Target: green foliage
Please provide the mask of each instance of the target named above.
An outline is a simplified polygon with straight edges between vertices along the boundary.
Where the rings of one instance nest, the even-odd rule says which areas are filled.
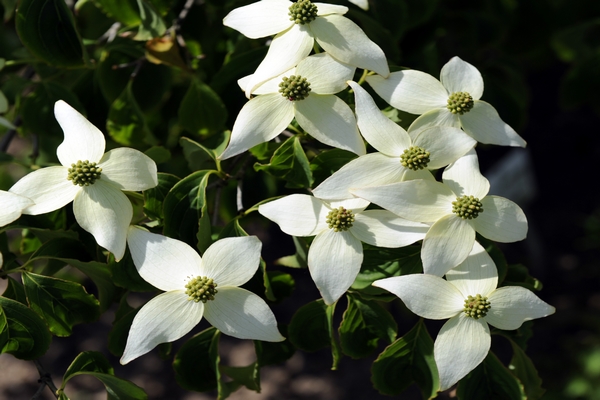
[[[283,179],[287,182],[287,187],[294,188],[303,188],[311,187],[313,183],[313,178],[308,159],[297,136],[293,136],[285,141],[273,154],[269,164],[265,164],[255,163],[254,169],[258,171],[264,171],[276,177]]]
[[[185,343],[177,353],[173,362],[173,366],[178,384],[185,389],[197,391],[207,391],[216,388],[218,377],[217,372],[219,363],[218,348],[218,343],[220,334],[216,329],[211,327],[199,333]]]
[[[519,381],[498,359],[491,351],[481,364],[460,381],[457,391],[457,397],[460,399],[471,399],[475,397],[479,397],[489,399],[507,399],[514,400],[527,398],[522,385]]]
[[[197,79],[193,79],[180,105],[178,112],[179,120],[182,127],[191,133],[204,137],[209,136],[223,130],[227,116],[227,111],[219,96],[207,85]]]

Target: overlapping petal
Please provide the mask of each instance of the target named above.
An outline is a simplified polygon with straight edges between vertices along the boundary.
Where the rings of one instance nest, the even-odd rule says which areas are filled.
[[[247,37],[254,39],[274,35],[287,29],[295,23],[290,20],[288,15],[289,9],[292,3],[286,0],[263,0],[251,4],[234,9],[223,19],[223,24],[238,31]]]
[[[481,200],[486,196],[489,191],[490,185],[488,180],[480,173],[477,155],[473,148],[469,152],[446,168],[442,176],[444,184],[448,185],[457,196],[473,196]]]
[[[451,113],[445,108],[438,108],[429,111],[421,115],[413,121],[408,130],[409,135],[414,139],[419,135],[422,130],[433,127],[440,126],[444,126],[457,128],[461,128],[461,125],[457,115]]]
[[[133,191],[140,191],[150,189],[158,185],[157,168],[156,163],[149,157],[137,150],[129,148],[118,148],[105,153],[100,161],[99,165],[102,169],[101,180],[105,181],[122,190]]]
[[[256,236],[247,236],[245,237],[225,238],[217,241],[208,248],[203,255],[200,275],[212,278],[220,287],[225,286],[238,286],[242,285],[252,278],[258,268],[260,260],[260,255],[262,244]]]
[[[64,133],[64,141],[57,147],[57,156],[62,165],[69,168],[73,162],[81,161],[99,162],[105,150],[105,138],[101,131],[91,123],[81,114],[63,100],[60,100],[55,103],[54,112],[56,118]]]
[[[555,312],[554,308],[537,297],[534,293],[527,289],[522,287],[502,287],[493,292],[488,298],[492,306],[483,320],[500,329],[509,330],[517,329],[526,321],[551,315]]]
[[[482,143],[500,145],[518,147],[526,147],[526,141],[516,133],[516,131],[502,120],[494,107],[483,101],[479,100],[474,102],[473,108],[468,112],[462,115],[458,116],[462,127],[466,133]]]
[[[457,128],[444,126],[435,126],[419,131],[421,132],[412,139],[414,145],[425,149],[430,152],[430,161],[427,167],[430,169],[437,169],[447,165],[453,162],[465,154],[476,145],[476,141],[461,130]]]
[[[328,53],[320,53],[306,58],[300,62],[294,72],[289,74],[294,74],[299,75],[307,79],[310,84],[311,94],[334,94],[346,89],[348,80],[352,79],[356,68],[342,63],[333,58]]]
[[[317,234],[328,228],[326,221],[326,217],[330,210],[326,207],[322,201],[312,196],[300,194],[294,194],[260,205],[258,211],[262,215],[278,224],[283,232],[293,236],[312,236]]]
[[[401,218],[390,212],[385,210],[367,210],[355,215],[354,225],[350,228],[350,232],[361,241],[374,246],[394,248],[406,246],[424,238],[430,226],[420,223],[411,221]]]
[[[477,232],[489,239],[499,242],[508,243],[522,240],[526,237],[528,230],[528,225],[526,217],[521,208],[515,203],[505,198],[497,196],[486,196],[481,202],[484,210],[478,217],[472,220],[472,223]]]
[[[11,192],[4,191],[0,191],[0,209],[3,211],[0,215],[0,227],[10,223],[19,218],[23,210],[24,209],[32,205],[33,205],[33,201],[28,198],[22,196]]]
[[[332,14],[338,14],[342,15],[348,12],[348,7],[339,5],[331,4],[327,3],[313,2],[313,4],[317,6],[318,11],[316,15],[321,16]]]
[[[483,94],[484,84],[483,79],[480,72],[472,65],[455,56],[447,63],[442,68],[440,77],[440,81],[450,94],[457,92],[468,92],[474,100],[479,100]]]
[[[459,265],[446,273],[446,279],[459,289],[465,298],[479,294],[483,296],[487,296],[496,289],[498,281],[498,275],[496,266],[492,259],[483,247],[477,242],[475,242],[472,250],[467,258]]]

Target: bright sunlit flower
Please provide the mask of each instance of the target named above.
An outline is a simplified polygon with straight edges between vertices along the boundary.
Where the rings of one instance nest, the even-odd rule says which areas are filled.
[[[3,210],[0,214],[0,227],[8,224],[14,221],[20,217],[24,209],[32,205],[33,205],[33,201],[26,197],[24,197],[14,193],[4,191],[0,191],[0,210]]]
[[[132,205],[122,191],[140,191],[155,187],[157,183],[157,167],[153,160],[139,151],[128,148],[118,148],[105,153],[105,139],[103,134],[83,116],[64,101],[60,100],[55,105],[55,116],[64,133],[65,139],[57,149],[57,156],[62,165],[43,168],[32,172],[21,179],[9,191],[32,199],[34,204],[24,209],[23,214],[36,215],[54,211],[73,201],[73,211],[78,224],[93,235],[99,245],[113,253],[116,260],[120,260],[125,253],[127,229],[133,216]]]
[[[489,324],[499,329],[508,330],[518,329],[523,322],[553,314],[555,309],[540,299],[529,290],[522,287],[505,287],[497,288],[498,281],[497,270],[491,258],[476,241],[473,249],[464,262],[456,268],[447,272],[445,280],[439,277],[425,274],[416,274],[382,279],[374,282],[373,286],[379,287],[389,291],[399,297],[411,311],[423,318],[438,320],[450,318],[440,330],[434,344],[434,355],[440,378],[440,390],[448,389],[481,363],[488,353],[491,343]]]
[[[307,263],[310,273],[326,304],[333,304],[353,283],[360,269],[363,258],[362,242],[375,246],[393,248],[406,246],[422,239],[428,229],[426,225],[405,220],[385,210],[364,210],[370,203],[361,199],[353,199],[336,202],[326,202],[309,195],[294,194],[259,206],[259,213],[278,224],[284,233],[295,236],[316,236],[309,247]]]
[[[413,114],[423,114],[411,124],[411,131],[417,131],[425,127],[441,125],[450,126],[461,128],[476,140],[482,143],[511,146],[525,147],[526,143],[509,125],[502,121],[494,107],[480,99],[483,93],[484,84],[480,72],[472,65],[462,60],[458,57],[453,57],[441,70],[441,82],[429,74],[415,70],[405,70],[392,73],[387,79],[380,76],[369,76],[365,79],[381,97],[394,107]]]
[[[223,20],[224,25],[237,30],[249,38],[260,38],[276,34],[270,45],[267,55],[253,75],[246,88],[247,97],[261,83],[290,69],[310,54],[315,40],[329,54],[340,61],[359,68],[372,70],[383,76],[389,76],[389,71],[385,55],[379,46],[372,42],[356,24],[342,15],[348,11],[348,7],[322,3],[313,3],[307,0],[300,0],[294,3],[286,0],[264,0],[232,10]]]
[[[255,294],[239,287],[251,279],[258,269],[262,243],[254,236],[219,239],[207,249],[201,257],[188,245],[180,241],[149,232],[139,227],[130,226],[127,239],[133,261],[141,277],[157,288],[166,291],[144,305],[134,318],[127,341],[126,348],[120,361],[123,365],[148,352],[161,343],[177,340],[194,328],[204,316],[215,327],[225,334],[238,338],[276,342],[284,340],[278,330],[275,317],[265,301]]]

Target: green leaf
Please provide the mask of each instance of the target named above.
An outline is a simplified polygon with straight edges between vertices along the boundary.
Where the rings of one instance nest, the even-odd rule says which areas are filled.
[[[153,146],[144,152],[144,154],[151,158],[156,164],[161,164],[166,162],[171,159],[171,151],[162,146]]]
[[[97,372],[101,373],[114,374],[114,370],[106,358],[101,353],[93,351],[87,351],[79,354],[67,369],[64,375],[62,384],[59,390],[64,390],[67,381],[75,374],[79,372]]]
[[[58,259],[79,270],[89,277],[94,283],[98,289],[98,297],[101,313],[107,310],[111,305],[116,292],[116,287],[109,267],[107,264],[96,262],[82,262],[78,260],[68,259]]]
[[[164,218],[163,207],[163,203],[166,196],[172,188],[180,179],[174,175],[160,172],[158,174],[158,184],[156,187],[143,191],[144,199],[144,213],[149,217],[156,220],[161,220]]]
[[[521,286],[528,289],[533,291],[537,291],[541,290],[543,285],[540,281],[533,277],[529,275],[529,271],[527,267],[521,264],[512,264],[508,265],[506,277],[502,283],[502,286]]]
[[[10,299],[15,300],[27,306],[28,305],[26,296],[24,288],[22,284],[11,277],[7,275],[7,285],[6,289],[2,295],[4,297]]]
[[[311,160],[310,165],[314,180],[314,187],[318,186],[323,181],[346,164],[357,157],[357,155],[348,151],[339,149],[325,150]]]
[[[24,272],[22,277],[28,301],[32,309],[42,316],[48,324],[50,331],[57,336],[69,336],[72,332],[72,327],[77,323],[94,321],[100,317],[99,302],[92,295],[88,294],[83,286],[77,283],[60,279]]]
[[[43,243],[35,252],[23,266],[27,266],[31,263],[36,260],[48,258],[59,259],[72,259],[89,260],[90,256],[81,241],[75,239],[65,238],[56,238]]]
[[[73,15],[63,0],[21,0],[16,13],[16,26],[17,32],[22,42],[30,52],[40,59],[53,66],[71,68],[85,66],[87,58],[81,39],[76,29]]]
[[[513,356],[509,364],[508,368],[520,381],[523,385],[528,400],[535,400],[542,397],[546,390],[542,386],[542,382],[534,365],[530,358],[525,353],[514,341],[510,340],[513,351]]]
[[[260,367],[268,365],[280,364],[292,357],[296,350],[296,349],[288,339],[281,342],[267,342],[255,340],[254,342],[257,361]],[[280,325],[278,328],[282,335],[287,337],[287,326]]]
[[[226,375],[233,379],[237,384],[243,385],[247,388],[256,392],[260,392],[260,368],[257,362],[256,362],[244,367],[233,367],[229,366],[221,365],[219,367],[221,373]]]
[[[309,245],[305,240],[305,239],[293,236],[292,238],[297,252],[293,255],[282,257],[274,261],[274,264],[288,267],[293,268],[308,268],[307,261],[307,256]]]
[[[45,354],[49,347],[52,337],[46,325],[40,316],[24,305],[14,300],[0,297],[0,309],[2,309],[6,319],[8,327],[8,338],[6,342],[0,342],[1,349],[0,353],[9,353],[20,359],[30,360],[38,358]],[[6,337],[5,333],[2,337]]]
[[[275,301],[279,302],[285,298],[290,297],[295,288],[295,280],[290,274],[278,271],[267,271],[267,279],[271,288],[272,293]]]
[[[146,41],[153,38],[162,36],[166,32],[166,27],[161,17],[152,4],[149,3],[143,0],[137,0],[141,22],[138,29],[138,33],[134,36],[133,40]]]
[[[293,136],[285,141],[274,153],[269,164],[265,164],[255,163],[253,168],[257,171],[264,171],[276,177],[283,179],[287,181],[286,187],[295,188],[304,188],[311,187],[313,182],[312,171],[311,173],[309,162],[297,136]]]
[[[322,299],[306,304],[298,309],[292,318],[288,330],[288,338],[293,345],[302,350],[312,352],[330,345],[330,338],[327,317],[326,313],[327,307]]]
[[[139,9],[135,0],[94,0],[95,3],[109,16],[121,23],[127,26],[135,26],[142,22],[139,14]]]
[[[179,385],[186,390],[203,391],[211,390],[217,387],[217,370],[219,362],[218,349],[218,344],[220,333],[216,328],[212,327],[201,332],[193,337],[184,344],[177,353],[173,362],[173,367],[176,379]]]
[[[110,374],[91,371],[86,371],[84,372],[77,372],[71,375],[68,380],[81,375],[88,375],[94,377],[103,383],[107,392],[107,400],[146,400],[148,397],[143,389],[133,383]]]
[[[155,291],[157,290],[150,284],[145,281],[139,274],[133,262],[130,252],[128,250],[119,262],[113,261],[108,265],[111,271],[114,284],[120,287],[130,290],[142,292]]]
[[[210,149],[195,141],[186,137],[180,137],[179,143],[183,150],[184,156],[187,161],[189,166],[192,171],[215,168],[216,164],[217,153],[214,150]]]
[[[364,358],[377,348],[380,339],[386,340],[389,344],[395,340],[397,331],[397,325],[391,315],[376,302],[363,299],[359,296],[347,294],[348,306],[343,315],[343,319],[339,329],[340,342],[343,352],[353,358]]]
[[[220,97],[207,85],[197,79],[193,79],[180,105],[178,112],[179,120],[182,127],[191,133],[197,134],[201,136],[209,136],[220,131],[224,128],[227,117],[227,111]]]
[[[13,14],[15,11],[18,0],[1,0],[1,3],[4,9],[4,21],[6,22],[12,18]]]
[[[133,147],[142,147],[144,144],[153,142],[153,138],[148,130],[145,122],[145,118],[138,106],[132,92],[132,80],[130,80],[126,87],[119,97],[112,103],[110,107],[106,126],[109,134],[113,140],[122,145]]]
[[[436,396],[439,383],[439,378],[433,354],[433,342],[426,329],[422,319],[407,334],[398,339],[384,350],[373,363],[371,380],[375,389],[383,394],[393,396],[398,395],[414,382],[418,385],[424,398],[431,398]]]
[[[108,336],[108,350],[115,356],[121,357],[125,349],[130,328],[134,318],[137,313],[141,308],[136,309],[132,309],[127,302],[126,297],[124,295],[120,302],[113,322],[113,326]]]

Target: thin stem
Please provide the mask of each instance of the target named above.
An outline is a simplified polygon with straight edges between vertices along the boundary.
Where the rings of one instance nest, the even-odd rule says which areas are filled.
[[[370,75],[369,70],[365,69],[364,68],[362,75],[358,81],[357,83],[360,85],[362,85],[364,83],[367,76]]]
[[[57,387],[55,386],[49,373],[45,371],[39,360],[33,360],[38,370],[40,377],[41,378],[37,381],[41,384],[48,386],[51,390],[54,396],[57,398],[59,397]],[[33,398],[34,399],[42,393],[39,387],[38,390]]]
[[[14,129],[10,129],[2,139],[0,143],[0,151],[6,153],[7,150],[10,144],[16,135],[18,130]],[[13,123],[14,127],[19,127],[22,123],[22,119],[20,115],[18,116],[17,116]]]

